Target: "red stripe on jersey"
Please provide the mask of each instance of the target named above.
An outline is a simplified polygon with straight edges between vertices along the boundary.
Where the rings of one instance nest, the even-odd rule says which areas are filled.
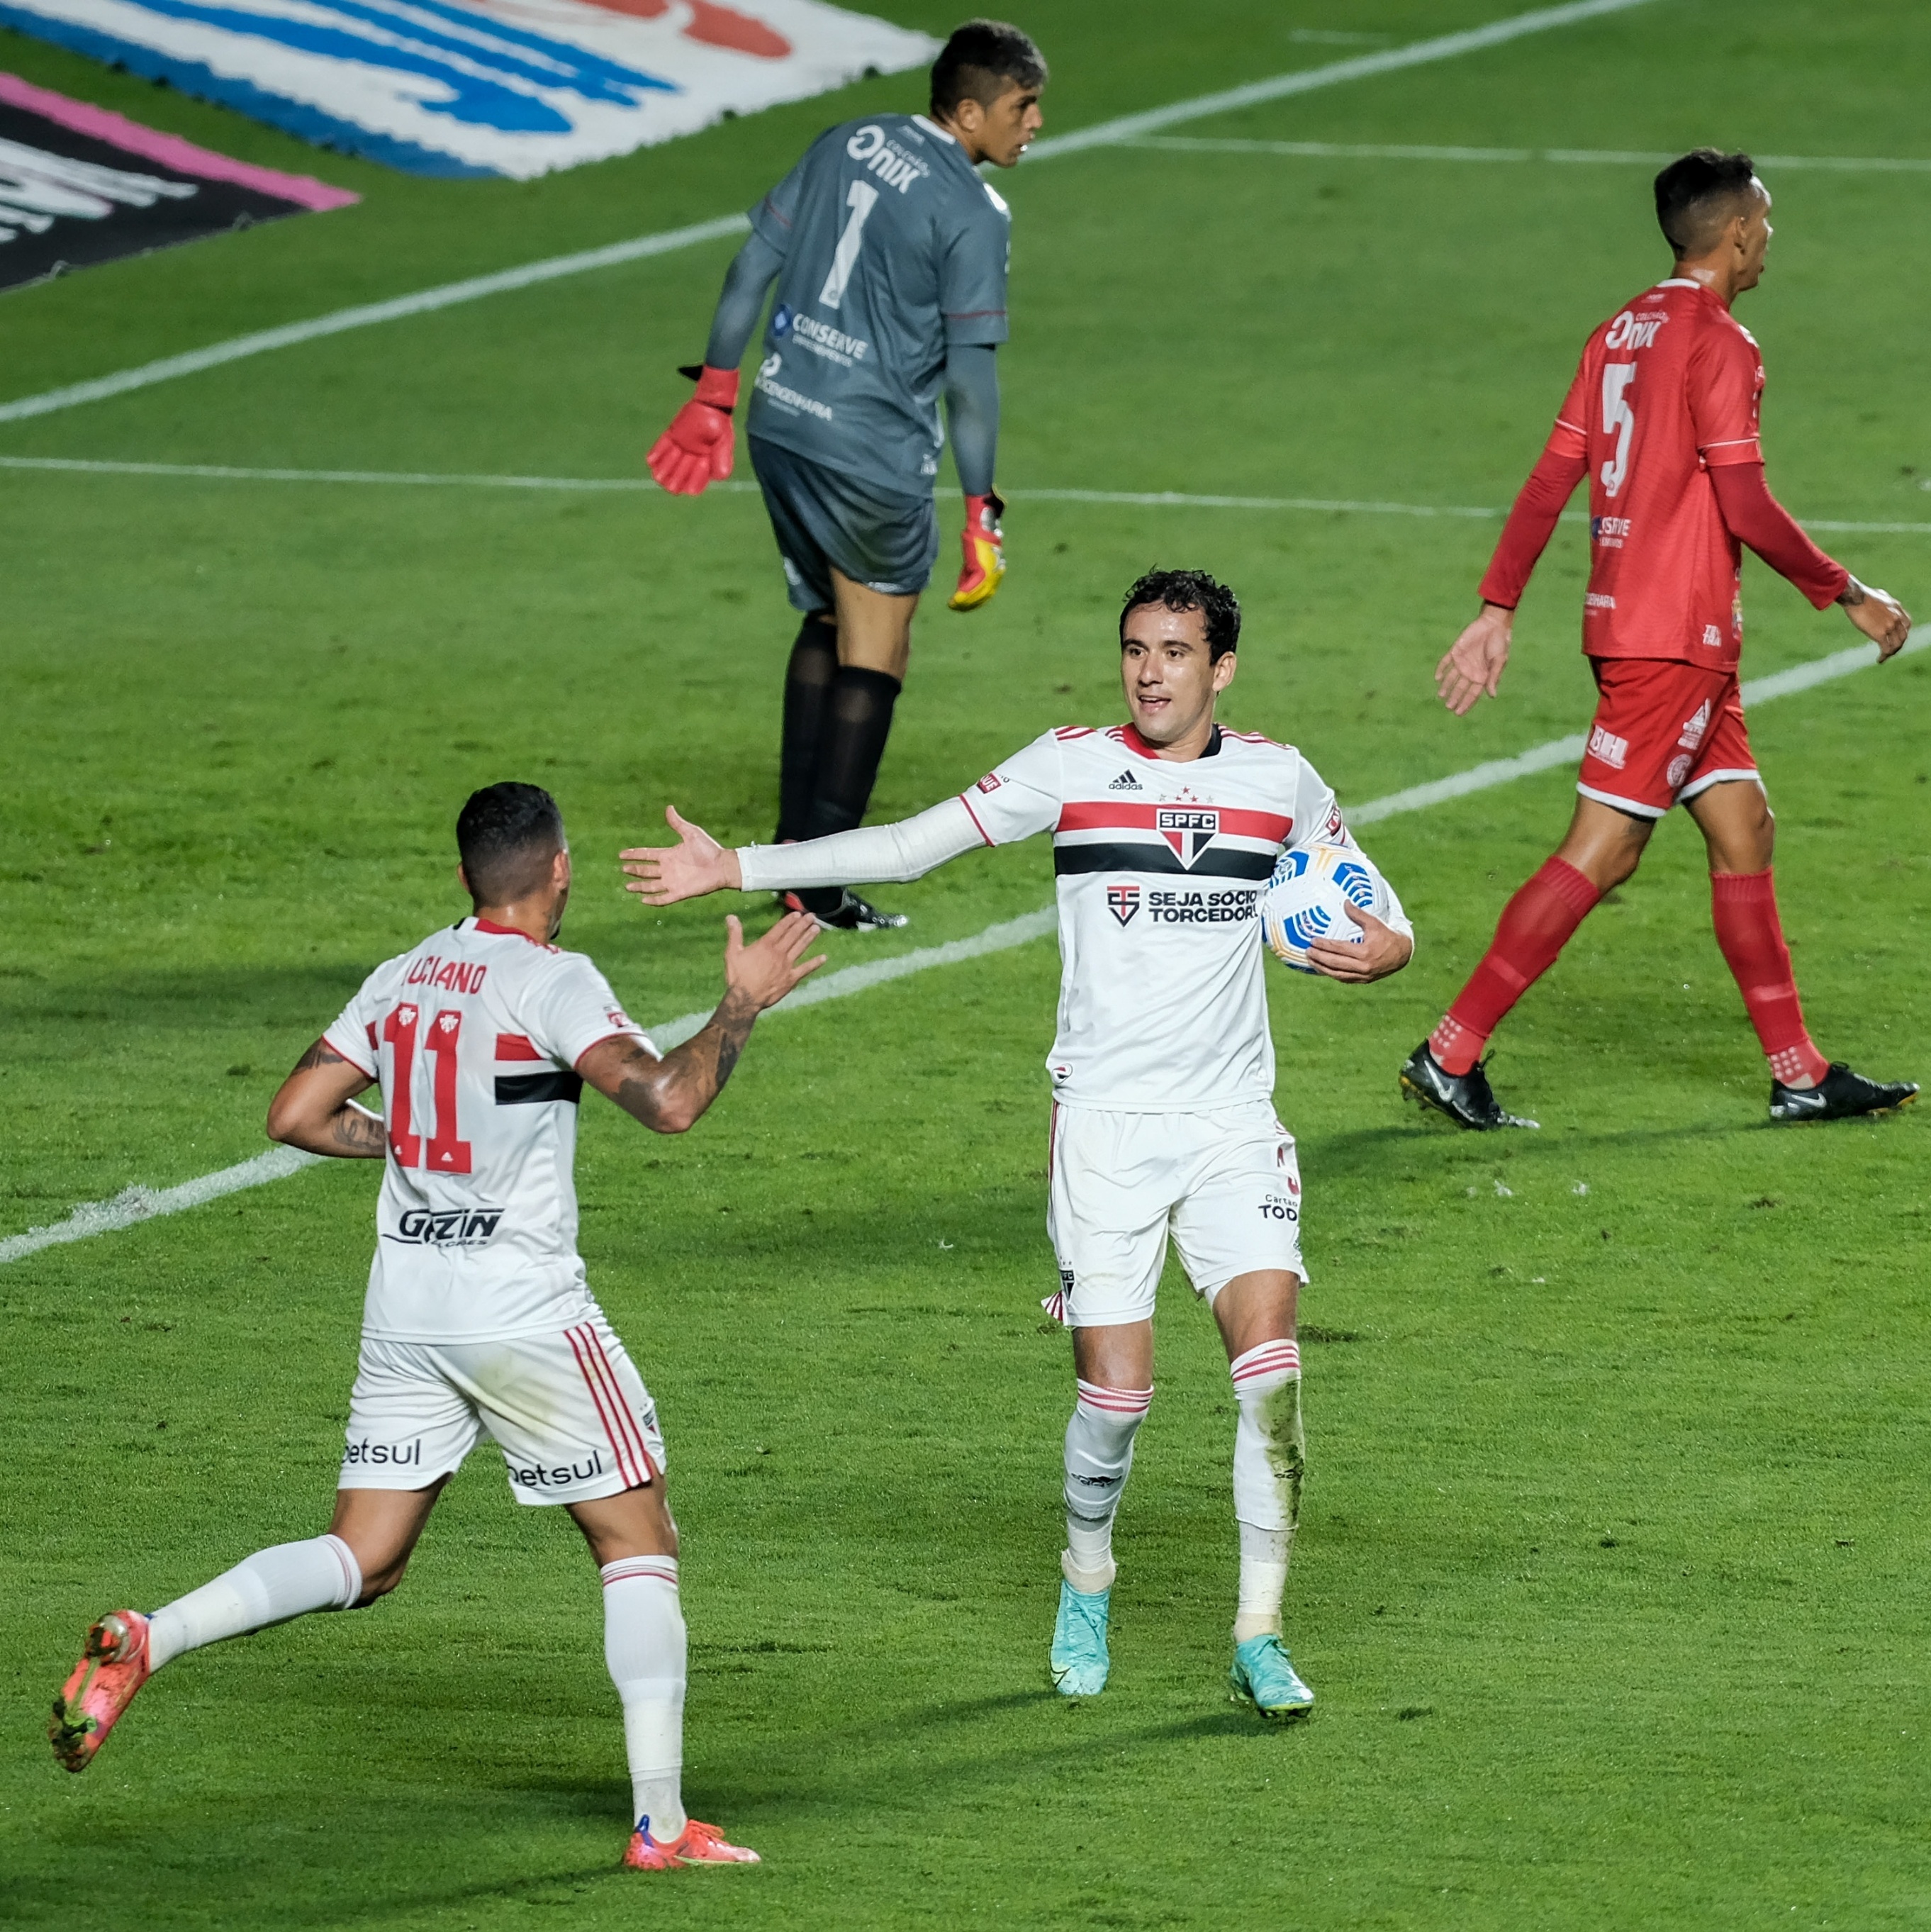
[[[1054,734],[1057,740],[1066,742],[1089,735],[1093,735],[1093,728],[1055,728]]]
[[[1259,838],[1276,843],[1285,841],[1293,827],[1292,818],[1279,814],[1222,806],[1165,806],[1108,800],[1069,801],[1063,807],[1055,830],[1061,832],[1125,829],[1158,830],[1157,814],[1162,810],[1211,810],[1217,813],[1219,832],[1233,836]]]
[[[592,1367],[581,1329],[566,1330],[566,1338],[573,1352],[618,1466],[619,1472],[628,1487],[640,1486],[642,1483],[628,1456],[625,1444],[615,1427],[598,1380]]]
[[[547,952],[554,952],[559,950],[553,945],[548,945],[535,939],[529,934],[515,928],[502,925],[478,916],[474,920],[474,930],[486,934],[518,937]]]
[[[512,1034],[498,1034],[495,1042],[495,1058],[499,1060],[537,1061],[544,1058],[526,1036]]]
[[[604,1378],[606,1388],[636,1460],[646,1474],[640,1480],[648,1482],[655,1470],[644,1442],[643,1435],[594,1328],[586,1324],[584,1332]]]
[[[960,802],[964,804],[984,843],[988,847],[993,847],[996,843],[987,832],[967,796],[962,793],[959,796]]]

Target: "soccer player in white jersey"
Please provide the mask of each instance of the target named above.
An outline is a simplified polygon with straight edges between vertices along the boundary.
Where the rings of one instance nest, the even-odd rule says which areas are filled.
[[[183,1652],[312,1612],[365,1606],[397,1586],[442,1486],[484,1433],[500,1446],[517,1502],[566,1507],[585,1537],[603,1580],[605,1658],[622,1705],[635,1823],[623,1862],[638,1869],[757,1862],[757,1855],[685,1814],[679,1792],[687,1642],[678,1597],[678,1538],[665,1494],[665,1449],[653,1402],[589,1291],[576,1246],[577,1211],[572,1178],[578,1098],[586,1082],[655,1132],[682,1132],[703,1114],[727,1082],[757,1018],[821,962],[801,958],[817,928],[807,914],[790,915],[750,946],[729,920],[724,998],[702,1031],[661,1057],[587,957],[556,946],[571,874],[560,814],[545,790],[501,783],[473,794],[457,821],[462,877],[475,912],[379,967],[279,1090],[268,1117],[270,1137],[323,1155],[385,1160],[376,1244],[334,1518],[328,1534],[265,1550],[151,1616],[122,1609],[97,1622],[55,1708],[50,1738],[62,1764],[82,1771],[148,1676]],[[361,1108],[354,1096],[379,1081],[382,1114]]]
[[[1063,978],[1050,1070],[1054,1091],[1048,1227],[1060,1271],[1055,1307],[1072,1330],[1078,1395],[1064,1443],[1067,1544],[1050,1666],[1063,1694],[1094,1695],[1107,1682],[1113,1522],[1153,1390],[1154,1298],[1171,1232],[1195,1292],[1210,1305],[1226,1346],[1239,1412],[1233,1466],[1241,1564],[1231,1684],[1265,1716],[1298,1717],[1314,1702],[1281,1640],[1281,1608],[1303,1474],[1297,1328],[1300,1193],[1294,1140],[1277,1119],[1258,904],[1284,848],[1353,844],[1333,793],[1295,748],[1216,724],[1215,702],[1235,676],[1240,611],[1232,593],[1203,572],[1161,570],[1132,586],[1120,621],[1127,725],[1050,730],[959,796],[904,822],[793,844],[727,850],[672,810],[679,844],[624,854],[632,891],[658,904],[724,888],[752,891],[913,878],[967,850],[1052,832]],[[1320,941],[1312,950],[1318,970],[1356,985],[1398,971],[1412,955],[1412,929],[1391,892],[1389,922],[1355,911],[1359,942]]]

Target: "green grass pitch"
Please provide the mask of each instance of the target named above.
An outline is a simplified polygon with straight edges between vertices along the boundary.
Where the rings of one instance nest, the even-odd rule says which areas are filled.
[[[0,1921],[121,1928],[1898,1927],[1931,1922],[1926,1134],[1930,1120],[1786,1131],[1710,932],[1699,848],[1680,820],[1507,1025],[1496,1068],[1540,1135],[1478,1139],[1399,1106],[1396,1076],[1570,808],[1557,771],[1371,830],[1418,923],[1405,975],[1363,993],[1285,975],[1273,983],[1281,1106],[1302,1142],[1312,1284],[1305,1296],[1310,1478],[1288,1634],[1321,1703],[1306,1726],[1265,1731],[1227,1702],[1232,1414],[1218,1346],[1175,1271],[1162,1313],[1159,1395],[1120,1522],[1117,1666],[1105,1697],[1067,1708],[1046,1688],[1068,1353],[1036,1298],[1054,1285],[1044,1235],[1045,1090],[1056,962],[1042,942],[784,1018],[763,1028],[728,1094],[687,1139],[656,1141],[598,1102],[585,1107],[580,1179],[592,1282],[661,1405],[693,1641],[686,1789],[762,1852],[757,1871],[653,1882],[617,1870],[628,1797],[592,1576],[567,1522],[512,1506],[491,1451],[455,1482],[401,1593],[367,1616],[313,1621],[184,1659],[151,1690],[84,1778],[57,1771],[40,1739],[48,1703],[88,1619],[179,1592],[325,1520],[355,1346],[374,1176],[335,1166],[0,1268]],[[552,786],[573,831],[582,880],[565,934],[662,1019],[711,995],[722,908],[643,915],[617,891],[619,844],[650,833],[667,800],[729,837],[768,836],[779,666],[792,629],[756,499],[187,482],[0,470],[6,580],[0,629],[0,1238],[136,1184],[161,1186],[249,1157],[268,1094],[371,963],[460,911],[448,828],[466,792],[507,775]],[[1432,698],[1434,659],[1471,609],[1493,521],[1028,501],[1029,487],[1501,506],[1537,448],[1587,330],[1662,266],[1642,166],[1458,164],[1144,149],[1098,151],[1002,181],[1015,206],[1014,331],[1002,359],[1012,573],[984,613],[928,605],[875,806],[895,816],[953,790],[1047,724],[1117,715],[1111,616],[1125,581],[1156,560],[1205,565],[1249,611],[1230,720],[1297,742],[1356,802],[1577,730],[1582,545],[1560,535],[1525,607],[1503,700],[1459,723]],[[655,152],[521,185],[411,182],[0,33],[0,65],[248,158],[346,183],[363,204],[14,292],[0,302],[0,390],[24,394],[351,303],[692,221],[748,204],[820,125],[916,100],[916,76],[742,121]],[[0,454],[300,468],[640,474],[700,340],[728,242],[363,332],[0,430]],[[1904,0],[1669,0],[1447,63],[1188,126],[1189,136],[1911,158],[1931,79],[1931,16]],[[1739,312],[1764,343],[1773,483],[1800,515],[1931,523],[1923,318],[1931,301],[1931,176],[1768,168],[1778,231],[1765,284]],[[1809,1012],[1825,1049],[1877,1075],[1924,1077],[1931,656],[1762,706],[1753,731],[1779,808],[1780,888]],[[1060,130],[1510,11],[1510,0],[1035,0]],[[904,946],[961,937],[1046,902],[1043,844],[964,860],[892,896],[915,916]],[[1854,640],[1752,562],[1747,668],[1759,674]],[[1824,539],[1867,578],[1931,608],[1931,541],[1909,530]],[[896,19],[944,31],[934,0],[879,0]]]

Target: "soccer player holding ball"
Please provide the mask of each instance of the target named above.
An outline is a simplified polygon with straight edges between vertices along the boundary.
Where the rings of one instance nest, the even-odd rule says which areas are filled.
[[[1436,1029],[1402,1068],[1402,1090],[1471,1130],[1535,1125],[1504,1112],[1486,1080],[1482,1054],[1498,1024],[1602,896],[1633,874],[1657,821],[1681,802],[1708,844],[1715,933],[1770,1064],[1774,1120],[1812,1120],[1881,1112],[1912,1100],[1915,1084],[1876,1082],[1823,1057],[1807,1031],[1773,887],[1773,819],[1747,736],[1740,692],[1741,546],[1746,544],[1821,609],[1835,602],[1887,660],[1907,641],[1910,616],[1888,592],[1866,586],[1818,548],[1768,492],[1758,429],[1764,372],[1756,342],[1730,314],[1735,298],[1759,284],[1771,236],[1771,199],[1747,155],[1699,149],[1672,164],[1655,178],[1657,215],[1676,260],[1672,275],[1628,302],[1592,334],[1543,455],[1516,501],[1480,590],[1483,607],[1436,668],[1439,694],[1458,716],[1498,690],[1520,596],[1575,484],[1588,474],[1592,556],[1582,637],[1599,692],[1569,832],[1554,855],[1508,903],[1489,950]]]
[[[482,1435],[499,1444],[517,1502],[566,1508],[584,1536],[602,1580],[604,1658],[620,1697],[634,1796],[626,1866],[647,1870],[757,1862],[757,1855],[684,1814],[680,1787],[687,1645],[678,1592],[678,1537],[665,1496],[665,1448],[654,1403],[588,1288],[577,1246],[573,1169],[578,1100],[586,1082],[655,1132],[684,1132],[705,1112],[727,1082],[757,1018],[823,962],[801,958],[818,928],[805,914],[788,915],[751,946],[729,920],[725,998],[701,1032],[660,1058],[589,958],[554,945],[571,888],[570,858],[555,802],[538,787],[502,783],[473,794],[457,821],[462,874],[475,913],[379,967],[280,1088],[268,1114],[270,1137],[324,1155],[385,1161],[358,1364],[332,1523],[326,1534],[265,1549],[151,1615],[118,1610],[97,1622],[55,1707],[50,1740],[67,1769],[82,1771],[151,1675],[184,1652],[307,1613],[366,1606],[397,1586],[442,1489]],[[355,1097],[379,1081],[384,1111],[371,1114]]]
[[[1052,834],[1063,971],[1057,1034],[1048,1064],[1053,1090],[1048,1226],[1062,1286],[1050,1304],[1072,1329],[1077,1400],[1063,1438],[1067,1544],[1050,1664],[1055,1684],[1069,1697],[1098,1694],[1108,1681],[1113,1524],[1153,1390],[1153,1305],[1170,1234],[1225,1340],[1237,1408],[1232,1480],[1241,1558],[1231,1684],[1266,1717],[1297,1718],[1314,1702],[1281,1640],[1281,1606],[1302,1488],[1303,1450],[1295,1306],[1305,1270],[1300,1250],[1300,1189],[1294,1139],[1277,1119],[1258,908],[1282,851],[1340,848],[1365,867],[1331,791],[1297,750],[1215,722],[1216,701],[1235,676],[1241,614],[1232,592],[1202,572],[1155,571],[1132,586],[1120,620],[1120,669],[1130,724],[1049,730],[958,796],[905,821],[796,844],[726,850],[672,810],[678,845],[624,854],[633,891],[657,905],[719,890],[811,890],[853,880],[910,880],[971,849]],[[1318,938],[1306,951],[1317,971],[1357,985],[1399,970],[1412,954],[1412,929],[1390,892],[1387,921],[1357,911],[1355,940]]]
[[[751,452],[800,627],[790,652],[784,696],[778,840],[816,838],[858,826],[868,802],[907,668],[912,620],[939,550],[933,488],[943,444],[941,394],[965,501],[963,566],[949,607],[970,611],[990,600],[1006,569],[994,472],[999,411],[995,350],[1007,337],[1008,207],[975,170],[1015,166],[1042,124],[1038,101],[1048,70],[1033,42],[1015,27],[979,20],[958,28],[932,68],[930,115],[878,114],[829,129],[750,213],[754,232],[729,268],[697,379],[697,392],[649,453],[652,473],[667,490],[694,495],[732,472],[739,363],[775,284],[747,421]],[[826,926],[858,931],[904,926],[841,887],[788,895]]]

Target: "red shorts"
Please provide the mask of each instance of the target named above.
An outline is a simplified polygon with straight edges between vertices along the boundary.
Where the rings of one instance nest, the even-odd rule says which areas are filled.
[[[1736,674],[1674,660],[1591,658],[1600,698],[1577,781],[1579,794],[1639,817],[1660,819],[1672,806],[1721,782],[1757,778]]]

